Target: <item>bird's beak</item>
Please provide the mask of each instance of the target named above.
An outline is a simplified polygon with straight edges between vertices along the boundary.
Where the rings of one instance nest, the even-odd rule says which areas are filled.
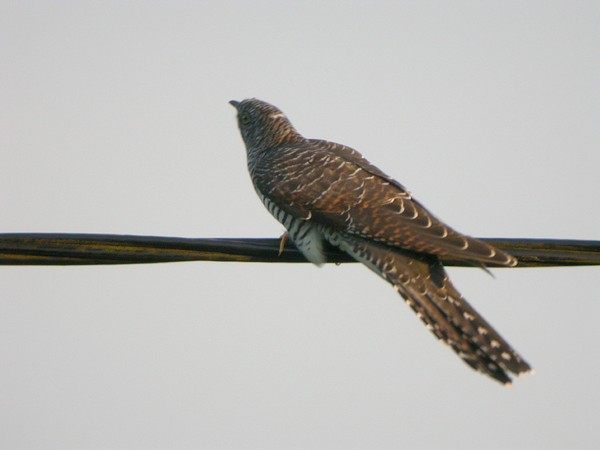
[[[239,110],[240,102],[235,100],[233,100],[229,101],[230,104],[236,108],[236,110]]]

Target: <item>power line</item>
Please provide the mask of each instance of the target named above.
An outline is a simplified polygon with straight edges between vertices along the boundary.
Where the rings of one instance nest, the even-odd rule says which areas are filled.
[[[308,262],[290,242],[279,256],[279,239],[223,238],[188,238],[97,234],[10,233],[0,235],[0,265],[97,265],[136,264],[193,261],[296,263]],[[600,241],[504,238],[480,238],[484,241],[519,258],[519,267],[535,267],[600,265]],[[350,257],[331,246],[327,250],[328,262],[335,263],[355,262]],[[466,262],[442,258],[445,265],[470,266]]]

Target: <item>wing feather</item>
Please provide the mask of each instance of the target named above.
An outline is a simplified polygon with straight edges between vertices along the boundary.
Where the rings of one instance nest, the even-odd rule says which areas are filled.
[[[270,173],[257,172],[254,177],[255,187],[266,194],[283,209],[292,214],[303,217],[311,216],[311,220],[347,234],[369,239],[393,247],[477,262],[514,266],[517,262],[515,258],[479,240],[462,234],[445,225],[416,200],[411,195],[402,185],[370,163],[356,151],[348,147],[325,141],[307,140],[290,148],[284,147],[265,154],[261,157],[269,160]],[[262,190],[270,188],[269,194]]]

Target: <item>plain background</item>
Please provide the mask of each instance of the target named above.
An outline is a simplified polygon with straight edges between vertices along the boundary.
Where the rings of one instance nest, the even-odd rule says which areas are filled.
[[[36,1],[12,2],[0,2],[0,232],[81,232],[200,237],[279,237],[283,228],[266,212],[253,191],[245,166],[245,153],[228,100],[258,97],[281,107],[302,134],[349,144],[404,184],[439,217],[461,231],[475,236],[600,239],[599,171],[600,117],[600,9],[598,1],[312,2],[251,1],[189,2]],[[536,367],[537,375],[517,380],[510,391],[470,370],[450,350],[437,343],[388,285],[359,265],[315,267],[307,264],[182,263],[127,267],[1,267],[0,272],[0,449],[441,449],[549,449],[598,448],[600,268],[495,269],[495,280],[476,269],[449,269],[466,298]]]

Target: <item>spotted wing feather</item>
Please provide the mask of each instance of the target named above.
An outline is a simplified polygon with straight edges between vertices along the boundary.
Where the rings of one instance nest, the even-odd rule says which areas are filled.
[[[358,237],[369,239],[392,247],[483,263],[492,263],[510,266],[516,265],[515,258],[481,241],[457,232],[443,223],[412,197],[404,187],[371,164],[353,149],[326,141],[306,140],[293,146],[279,148],[262,156],[265,161],[260,166],[269,167],[269,171],[261,172],[258,165],[253,178],[257,188],[288,212],[299,217],[309,217],[316,222]]]

